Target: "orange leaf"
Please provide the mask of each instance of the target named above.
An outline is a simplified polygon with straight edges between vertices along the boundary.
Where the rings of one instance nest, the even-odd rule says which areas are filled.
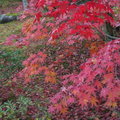
[[[91,97],[91,104],[96,106],[97,105],[98,101],[95,97]]]
[[[68,111],[66,107],[62,107],[61,111],[59,111],[63,114],[67,113]]]
[[[109,73],[104,75],[104,80],[101,82],[104,84],[108,81],[114,78],[114,77],[113,73]]]
[[[46,82],[50,82],[54,84],[56,83],[56,78],[54,77],[46,76],[45,79]]]
[[[110,66],[109,66],[105,69],[109,72],[112,72],[114,69],[114,67]]]
[[[117,106],[117,102],[113,102],[111,101],[106,103],[107,106],[116,107]]]

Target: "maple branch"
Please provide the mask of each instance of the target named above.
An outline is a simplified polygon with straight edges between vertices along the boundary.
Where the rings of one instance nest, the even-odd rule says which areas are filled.
[[[92,1],[90,0],[82,0],[84,1],[78,0],[76,3],[76,5],[84,4],[89,1]]]
[[[112,36],[106,33],[104,33],[107,37],[113,40],[116,39],[120,39],[119,37]]]
[[[100,33],[104,36],[106,36],[112,40],[119,39],[120,39],[119,37],[113,36],[110,35],[102,31],[98,28],[95,26],[94,26],[97,30],[99,33]]]

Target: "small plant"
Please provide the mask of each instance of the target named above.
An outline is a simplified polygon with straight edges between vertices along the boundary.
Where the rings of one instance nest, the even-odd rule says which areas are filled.
[[[5,102],[1,105],[0,106],[0,118],[9,119],[11,120],[16,118],[17,119],[18,115],[21,119],[22,117],[20,116],[25,116],[25,114],[27,118],[27,114],[28,108],[29,106],[33,105],[33,103],[30,98],[23,96],[19,96],[17,100],[15,102],[15,98],[14,101],[9,101]]]
[[[31,105],[33,105],[33,103],[30,98],[28,98],[24,96],[19,96],[19,98],[18,98],[16,103],[18,107],[17,113],[23,115],[25,115],[27,112],[28,107]]]
[[[14,119],[16,114],[16,108],[15,104],[11,101],[8,101],[4,103],[5,104],[0,105],[0,118],[10,119]]]

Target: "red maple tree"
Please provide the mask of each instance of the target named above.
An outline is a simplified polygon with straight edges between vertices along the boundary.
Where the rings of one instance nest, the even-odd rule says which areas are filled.
[[[114,37],[105,33],[106,26],[104,25],[108,24],[114,28],[118,26],[119,22],[119,16],[117,10],[119,7],[119,0],[114,0],[111,4],[111,0],[91,0],[86,2],[77,0],[31,0],[29,4],[29,8],[22,17],[30,17],[24,25],[23,30],[24,37],[19,41],[15,42],[18,46],[25,45],[30,45],[30,43],[41,44],[40,41],[47,46],[57,47],[62,46],[60,50],[56,49],[55,54],[55,60],[49,61],[51,56],[47,55],[47,51],[38,53],[30,56],[23,64],[25,67],[19,74],[22,79],[24,78],[25,82],[30,82],[31,75],[44,74],[46,82],[56,83],[56,77],[63,80],[61,89],[51,100],[52,104],[49,109],[50,112],[57,112],[61,111],[63,113],[67,112],[67,107],[76,102],[82,107],[95,106],[101,102],[101,100],[104,105],[116,107],[120,98],[120,80],[119,72],[120,64],[120,40],[118,37]],[[83,54],[78,51],[85,47],[90,47],[86,49],[90,51],[89,57],[82,61]],[[70,67],[66,69],[64,67],[56,69],[54,68],[65,61],[66,60]],[[77,58],[74,61],[73,57]],[[77,4],[79,1],[79,5]]]

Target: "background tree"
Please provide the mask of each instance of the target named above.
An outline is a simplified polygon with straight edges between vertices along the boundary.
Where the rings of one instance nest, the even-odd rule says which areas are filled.
[[[24,10],[27,9],[28,3],[28,1],[26,0],[22,0],[23,4]]]

